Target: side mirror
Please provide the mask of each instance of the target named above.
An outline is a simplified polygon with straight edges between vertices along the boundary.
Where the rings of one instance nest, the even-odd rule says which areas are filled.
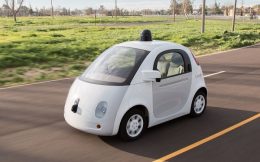
[[[144,70],[146,71],[142,71],[142,77],[144,81],[150,82],[151,81],[155,81],[161,79],[161,73],[159,71],[155,70]]]

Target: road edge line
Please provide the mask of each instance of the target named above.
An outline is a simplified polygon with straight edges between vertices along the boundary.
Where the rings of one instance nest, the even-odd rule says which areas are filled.
[[[196,56],[196,58],[200,58],[208,56],[212,56],[220,54],[224,54],[225,53],[239,50],[252,47],[255,46],[260,45],[259,42],[257,43],[256,44],[247,46],[236,48],[223,51],[220,51],[208,54]]]

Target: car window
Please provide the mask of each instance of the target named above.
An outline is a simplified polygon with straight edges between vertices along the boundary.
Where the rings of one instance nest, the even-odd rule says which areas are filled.
[[[171,53],[166,53],[160,56],[156,64],[157,70],[159,70],[161,74],[162,78],[166,78],[177,75],[183,74],[185,72],[184,67],[184,60],[181,54],[174,52],[169,52]]]
[[[107,83],[124,83],[131,75],[134,71],[141,63],[141,62],[144,58],[149,52],[144,50],[134,48],[122,47],[117,46],[109,49],[104,52],[98,59],[94,61],[91,65],[84,73],[81,77],[82,79],[91,81]]]

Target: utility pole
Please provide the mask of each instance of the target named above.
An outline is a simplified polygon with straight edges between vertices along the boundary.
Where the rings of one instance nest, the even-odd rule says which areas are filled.
[[[235,25],[236,13],[237,0],[235,0],[234,8],[233,11],[234,11],[233,14],[232,27],[232,31],[236,30],[235,29]]]
[[[214,7],[214,13],[216,16],[216,4],[217,6],[216,0],[215,0]]]
[[[242,0],[241,5],[241,16],[245,15],[244,14],[244,0]]]
[[[53,4],[53,0],[51,0],[51,13],[53,19],[54,17],[54,11]]]
[[[115,17],[117,23],[117,0],[115,0]]]
[[[202,22],[201,33],[204,33],[205,31],[205,8],[206,0],[201,0],[203,1],[202,8]]]

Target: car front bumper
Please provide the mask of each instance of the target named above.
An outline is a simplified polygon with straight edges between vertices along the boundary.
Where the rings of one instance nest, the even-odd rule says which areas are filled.
[[[77,113],[69,112],[65,112],[64,115],[65,121],[71,126],[82,131],[93,134],[97,135],[106,136],[111,136],[113,135],[113,131],[114,121],[106,119],[98,119],[94,117],[91,117],[87,116]]]

